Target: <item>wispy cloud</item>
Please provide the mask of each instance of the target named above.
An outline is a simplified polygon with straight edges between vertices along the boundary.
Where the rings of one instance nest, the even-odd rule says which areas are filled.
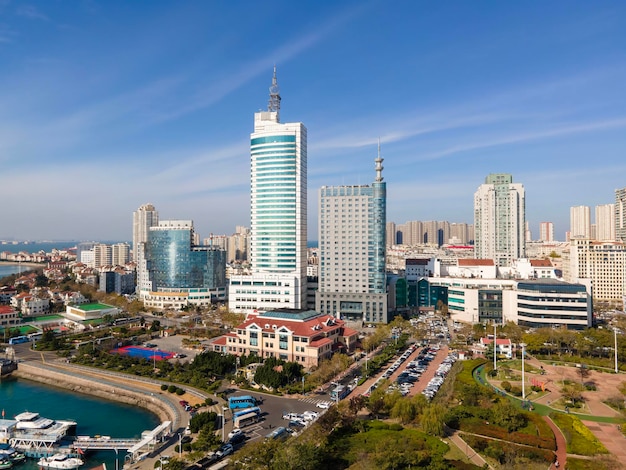
[[[617,119],[560,126],[551,129],[525,132],[495,138],[483,141],[456,145],[443,150],[427,154],[420,154],[417,160],[433,160],[451,155],[479,149],[514,144],[555,137],[580,133],[626,128],[626,118],[619,118]]]
[[[50,18],[47,16],[36,7],[32,5],[19,5],[16,10],[16,15],[35,20],[50,21]]]

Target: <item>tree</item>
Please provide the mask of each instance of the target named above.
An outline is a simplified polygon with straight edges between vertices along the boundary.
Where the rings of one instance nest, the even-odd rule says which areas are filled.
[[[515,408],[508,399],[502,399],[492,407],[491,412],[493,423],[503,428],[507,429],[508,432],[513,432],[523,427],[527,424],[527,420],[526,416]]]
[[[160,331],[161,327],[160,321],[158,320],[153,320],[151,324],[150,329],[151,332],[155,332]]]
[[[447,410],[441,405],[432,403],[426,407],[422,415],[420,423],[423,430],[427,433],[434,436],[441,437],[445,436],[444,423],[444,417]]]

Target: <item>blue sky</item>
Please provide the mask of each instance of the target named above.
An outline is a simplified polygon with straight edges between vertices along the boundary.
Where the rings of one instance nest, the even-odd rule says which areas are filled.
[[[0,193],[3,203],[0,238],[112,240],[131,239],[133,213],[142,203],[153,202],[163,219],[193,219],[199,235],[232,233],[236,225],[249,225],[249,141],[254,112],[266,108],[273,65],[277,65],[282,98],[281,119],[286,122],[302,121],[308,128],[309,239],[317,239],[317,191],[322,185],[365,184],[373,180],[377,138],[381,138],[388,195],[388,221],[431,220],[472,223],[473,194],[489,172],[507,172],[526,187],[526,212],[536,238],[540,221],[554,221],[556,238],[563,239],[569,224],[569,206],[614,203],[614,189],[626,186],[626,3],[595,1],[507,2],[485,1],[270,1],[266,2],[152,1],[49,1],[33,2],[1,1],[0,8]]]

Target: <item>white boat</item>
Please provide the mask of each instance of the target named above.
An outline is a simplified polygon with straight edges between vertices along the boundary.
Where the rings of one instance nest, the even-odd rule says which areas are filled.
[[[58,470],[72,470],[76,469],[85,463],[80,458],[76,457],[72,457],[66,454],[55,454],[49,457],[45,457],[41,458],[38,462],[38,466],[45,468],[53,469]]]
[[[17,415],[13,418],[17,421],[16,429],[24,431],[33,431],[50,429],[56,425],[71,427],[76,425],[76,422],[72,421],[65,421],[57,420],[41,417],[39,413],[26,411]]]

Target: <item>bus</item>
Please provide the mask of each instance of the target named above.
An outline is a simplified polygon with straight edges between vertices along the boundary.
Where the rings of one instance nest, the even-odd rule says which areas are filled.
[[[31,341],[35,342],[39,340],[43,337],[43,332],[36,332],[28,335],[29,341]]]
[[[340,400],[344,398],[350,393],[350,389],[342,385],[337,385],[337,387],[330,392],[330,398],[334,400]]]
[[[17,336],[9,339],[9,344],[12,345],[24,343],[29,342],[30,340],[28,336]]]
[[[242,416],[249,413],[253,412],[257,414],[258,415],[260,415],[261,411],[259,407],[250,407],[252,408],[247,408],[236,411],[233,412],[233,419],[234,419],[239,416]]]
[[[233,418],[233,426],[240,429],[248,425],[258,422],[260,419],[260,413],[252,411],[245,414],[237,416]]]
[[[228,401],[230,409],[249,408],[253,407],[257,405],[257,400],[251,396],[246,395],[242,396],[230,397]]]

